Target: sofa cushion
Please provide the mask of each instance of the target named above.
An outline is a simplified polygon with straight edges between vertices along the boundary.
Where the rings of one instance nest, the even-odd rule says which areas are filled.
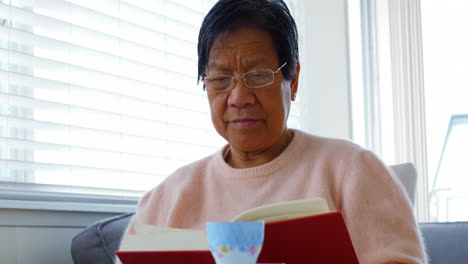
[[[404,164],[400,164],[389,166],[390,170],[394,172],[406,191],[410,200],[411,204],[414,205],[416,191],[417,177],[417,172],[415,167],[414,164],[410,163],[402,163]]]
[[[95,263],[110,264],[114,264],[115,252],[119,246],[122,237],[134,213],[129,213],[120,215],[102,220],[89,226],[76,235],[73,239],[71,245],[71,252],[73,260],[75,264],[90,264]]]
[[[467,263],[468,257],[468,222],[445,222],[441,223],[424,223],[420,224],[421,231],[426,245],[426,251],[428,255],[430,264],[456,264]]]

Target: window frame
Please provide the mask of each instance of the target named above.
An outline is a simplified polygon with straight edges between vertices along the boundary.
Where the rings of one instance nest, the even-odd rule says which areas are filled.
[[[429,199],[426,150],[424,86],[423,77],[421,14],[420,0],[411,1],[399,0],[360,0],[362,27],[363,54],[364,106],[369,112],[364,113],[366,146],[379,155],[384,162],[396,164],[410,162],[414,164],[418,172],[416,191],[415,211],[417,220],[421,222],[429,222]]]

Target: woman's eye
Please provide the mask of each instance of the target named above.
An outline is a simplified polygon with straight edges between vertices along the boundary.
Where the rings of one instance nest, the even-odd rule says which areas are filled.
[[[268,77],[268,73],[262,72],[254,72],[256,73],[252,73],[249,77],[255,79],[261,79],[266,78]]]
[[[220,82],[224,82],[230,80],[230,77],[226,76],[217,76],[219,77],[215,77],[214,76],[213,81]]]

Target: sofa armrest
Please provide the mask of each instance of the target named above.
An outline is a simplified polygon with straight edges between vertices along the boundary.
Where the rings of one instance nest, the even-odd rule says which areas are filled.
[[[76,235],[73,239],[71,245],[71,254],[75,264],[88,264],[92,263],[113,264],[115,257],[115,252],[119,246],[124,233],[134,213],[128,213],[126,214],[120,215],[102,220],[89,226]]]

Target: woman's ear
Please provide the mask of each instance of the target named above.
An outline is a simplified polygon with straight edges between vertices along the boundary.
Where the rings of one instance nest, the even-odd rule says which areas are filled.
[[[298,61],[296,65],[295,73],[290,83],[291,91],[291,100],[294,101],[295,101],[298,89],[298,85],[300,72],[300,62]]]

